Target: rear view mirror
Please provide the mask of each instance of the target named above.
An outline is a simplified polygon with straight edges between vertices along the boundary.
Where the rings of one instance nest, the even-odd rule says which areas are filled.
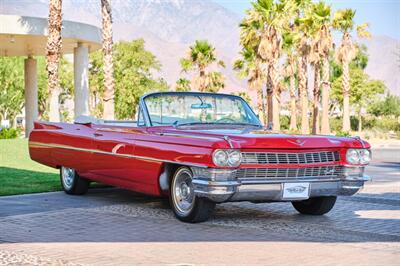
[[[203,103],[199,104],[193,104],[191,105],[191,109],[211,109],[212,107],[212,105],[208,103]]]

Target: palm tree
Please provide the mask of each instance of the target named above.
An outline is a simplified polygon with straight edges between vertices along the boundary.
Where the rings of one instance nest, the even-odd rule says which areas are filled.
[[[287,24],[288,20],[287,19],[293,11],[295,5],[290,1],[282,1],[278,3],[274,3],[274,0],[256,0],[258,1],[253,3],[253,8],[258,14],[257,19],[261,18],[263,25],[261,32],[261,40],[258,49],[258,53],[262,59],[266,61],[268,67],[267,82],[268,105],[269,111],[268,122],[273,124],[273,130],[280,130],[279,104],[280,102],[279,95],[279,90],[278,61],[282,52],[282,32]]]
[[[234,70],[239,71],[239,78],[248,78],[247,83],[248,81],[248,86],[250,90],[255,90],[257,95],[257,107],[260,120],[262,121],[265,126],[266,122],[265,109],[263,94],[262,85],[265,78],[264,73],[262,67],[261,59],[257,55],[257,53],[252,49],[248,48],[244,48],[241,52],[241,59],[236,60],[234,63]]]
[[[319,44],[318,40],[314,39],[313,38],[311,45],[311,47],[309,56],[309,60],[310,64],[313,68],[314,72],[313,93],[312,110],[312,134],[318,134],[319,132],[319,106],[321,93],[320,92],[320,84],[321,76],[320,74],[321,68],[319,50]]]
[[[301,109],[301,134],[308,134],[309,132],[308,104],[307,81],[307,74],[309,58],[311,51],[311,47],[310,38],[312,35],[314,24],[312,17],[304,17],[296,19],[296,23],[299,29],[300,33],[300,40],[297,46],[297,52],[299,56],[298,67],[298,73],[299,93]]]
[[[321,128],[321,134],[330,134],[329,111],[329,102],[331,86],[330,81],[330,66],[329,62],[330,52],[333,48],[333,43],[331,34],[330,29],[332,21],[331,20],[331,7],[324,5],[322,1],[321,4],[317,5],[315,13],[319,19],[320,26],[318,35],[319,43],[320,54],[322,61],[322,105]]]
[[[343,9],[337,11],[334,16],[333,23],[333,28],[340,30],[343,34],[341,43],[339,47],[335,53],[335,58],[342,66],[342,76],[343,98],[343,126],[342,130],[345,132],[349,132],[351,128],[350,127],[350,107],[349,98],[350,94],[349,73],[349,65],[351,61],[356,56],[357,50],[356,46],[352,43],[350,32],[354,26],[354,21],[355,11],[351,9]]]
[[[62,47],[62,38],[61,34],[62,26],[62,0],[50,0],[49,5],[48,30],[48,36],[46,50],[46,56],[47,60],[46,69],[48,73],[48,86],[50,102],[49,111],[49,117],[50,121],[56,122],[60,121],[59,106],[59,96],[60,92],[59,77],[59,69],[60,55]]]
[[[284,75],[289,78],[289,84],[290,106],[290,124],[289,129],[292,131],[297,131],[297,106],[296,83],[296,72],[297,68],[296,55],[295,45],[297,36],[294,30],[294,26],[290,31],[285,32],[283,35],[283,49],[286,55],[286,59],[284,71]]]
[[[259,117],[265,126],[267,123],[266,107],[264,103],[263,83],[266,81],[266,77],[264,69],[264,61],[258,53],[258,51],[261,39],[259,32],[263,26],[260,16],[253,9],[249,9],[246,16],[240,25],[240,43],[243,48],[241,52],[241,59],[234,62],[234,69],[239,71],[239,77],[242,78],[248,77],[248,83],[249,89],[255,90],[257,95],[257,106]]]
[[[351,9],[342,9],[344,10],[339,10],[335,13],[333,21],[333,27],[343,33],[342,41],[339,47],[335,52],[335,57],[336,61],[342,65],[342,76],[343,98],[343,125],[342,130],[345,132],[349,132],[351,128],[350,125],[350,82],[349,65],[352,60],[356,57],[358,49],[356,45],[352,41],[350,33],[354,28],[354,21],[355,11]],[[357,33],[359,38],[370,38],[371,34],[367,30],[369,23],[364,23],[356,27]]]
[[[190,46],[187,56],[181,59],[180,62],[183,72],[194,71],[198,74],[193,78],[192,82],[193,86],[202,92],[207,91],[211,91],[215,92],[224,87],[224,78],[220,72],[207,72],[207,67],[208,67],[214,64],[221,67],[225,67],[223,60],[218,60],[215,52],[215,48],[205,40],[196,40],[194,45]]]
[[[312,134],[318,134],[320,130],[320,117],[319,110],[321,91],[320,89],[321,85],[321,62],[323,58],[324,62],[325,71],[328,71],[325,75],[328,74],[328,82],[329,82],[329,52],[332,45],[332,41],[330,35],[326,36],[326,29],[329,29],[330,17],[330,6],[326,5],[321,1],[316,4],[312,4],[309,15],[313,21],[313,38],[309,58],[309,60],[314,69],[313,109],[313,117]],[[328,109],[329,99],[329,87],[324,86],[325,90],[324,95],[325,109]],[[329,119],[327,111],[324,118],[326,119],[325,124],[327,123],[329,128]]]
[[[179,78],[176,82],[175,89],[176,91],[181,92],[186,92],[191,90],[190,85],[190,80],[189,80],[185,78]]]
[[[104,103],[104,107],[103,118],[114,120],[114,88],[113,65],[113,44],[112,23],[112,19],[111,0],[101,0],[102,27],[102,31],[103,47],[102,46],[103,55],[104,87],[104,95],[103,99]]]

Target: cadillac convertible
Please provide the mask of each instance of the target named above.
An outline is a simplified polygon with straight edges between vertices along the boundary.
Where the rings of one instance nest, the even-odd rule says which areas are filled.
[[[349,196],[355,194],[369,178],[364,173],[365,166],[371,161],[370,145],[359,138],[303,135],[291,135],[274,132],[262,126],[257,116],[242,98],[230,95],[192,92],[162,92],[145,95],[141,98],[137,110],[137,121],[108,121],[85,116],[77,118],[73,124],[65,123],[36,122],[29,139],[29,151],[32,159],[47,166],[59,168],[62,188],[68,194],[80,195],[86,193],[90,182],[95,181],[150,195],[169,198],[171,208],[178,219],[185,222],[199,222],[207,220],[218,202],[248,201],[256,203],[271,202],[290,202],[299,213],[310,215],[323,215],[332,209],[338,196]]]

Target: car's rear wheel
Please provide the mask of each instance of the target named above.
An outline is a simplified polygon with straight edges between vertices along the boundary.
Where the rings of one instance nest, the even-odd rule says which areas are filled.
[[[327,213],[334,207],[337,197],[335,196],[325,196],[321,197],[316,197],[301,201],[298,201],[292,202],[293,207],[300,213],[302,214],[315,215],[322,215]]]
[[[73,195],[80,195],[85,194],[88,190],[89,185],[89,181],[79,176],[77,172],[74,169],[62,166],[60,169],[60,179],[62,187],[65,193]]]
[[[176,217],[181,221],[193,223],[206,221],[212,213],[215,207],[215,203],[205,198],[196,197],[193,189],[192,180],[192,173],[188,167],[179,167],[176,171],[171,181],[170,188],[170,204]]]

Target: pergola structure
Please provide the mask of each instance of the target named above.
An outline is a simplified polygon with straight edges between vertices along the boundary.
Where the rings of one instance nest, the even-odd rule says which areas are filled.
[[[37,62],[34,56],[44,56],[46,52],[48,25],[47,19],[42,18],[12,15],[0,15],[0,56],[26,56],[24,69],[25,69],[25,132],[27,137],[33,127],[33,123],[38,117],[38,96],[37,73]],[[74,113],[75,117],[82,115],[89,115],[89,93],[88,70],[89,64],[88,53],[101,48],[101,29],[92,25],[70,21],[63,21],[62,36],[62,54],[73,54],[74,68]]]

